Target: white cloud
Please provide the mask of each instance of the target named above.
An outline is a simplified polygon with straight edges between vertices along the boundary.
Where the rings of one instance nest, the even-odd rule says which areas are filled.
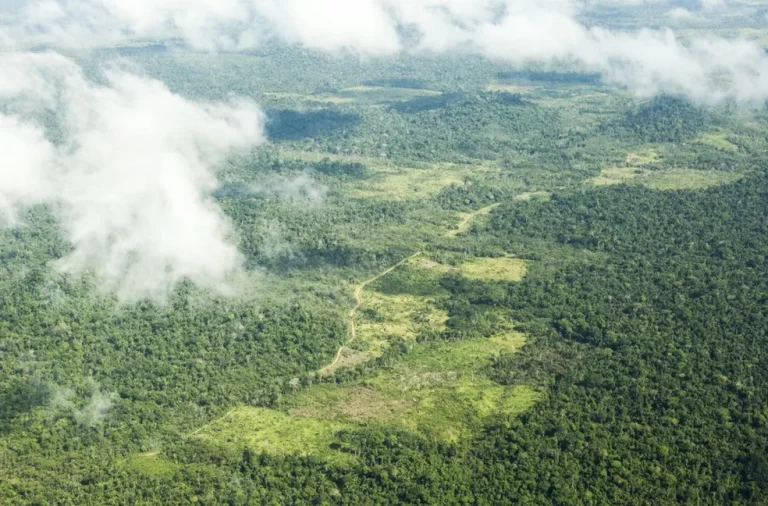
[[[103,287],[127,299],[148,296],[162,299],[180,279],[189,279],[202,285],[224,290],[227,278],[239,270],[242,257],[233,244],[228,222],[208,195],[218,186],[213,172],[229,151],[262,142],[263,114],[251,102],[237,101],[227,104],[197,104],[172,94],[162,83],[115,70],[105,73],[109,86],[100,86],[86,80],[74,64],[55,54],[26,54],[0,57],[0,66],[15,69],[13,80],[6,80],[0,96],[3,101],[37,103],[40,109],[55,107],[62,121],[65,134],[62,145],[54,145],[43,136],[42,128],[21,116],[0,116],[0,141],[12,153],[0,162],[0,212],[13,219],[16,206],[53,201],[62,227],[73,246],[73,252],[56,263],[61,270],[71,272],[93,270],[103,279]],[[59,84],[54,93],[46,86],[39,86],[42,77],[54,75]]]
[[[715,10],[722,9],[726,7],[728,3],[726,0],[700,0],[700,4],[702,9],[709,11]]]
[[[72,389],[55,385],[49,385],[50,400],[49,405],[53,415],[63,412],[69,413],[79,425],[94,427],[103,423],[118,397],[116,393],[105,393],[101,391],[100,387],[95,381],[91,380],[88,385],[91,389],[90,396],[84,405],[82,400],[78,402],[76,391]],[[83,406],[78,407],[79,403]]]
[[[272,31],[288,42],[296,42],[311,48],[333,51],[342,48],[353,48],[363,53],[390,53],[398,51],[400,47],[400,40],[383,3],[363,0],[327,0],[319,1],[297,0],[262,0],[252,3],[252,7],[258,16],[269,23]]]
[[[0,115],[0,144],[3,148],[3,155],[0,167],[0,215],[12,224],[16,224],[17,208],[19,204],[34,204],[39,203],[54,191],[47,178],[47,169],[55,162],[55,150],[46,140],[41,128],[21,122],[18,118]]]
[[[684,8],[677,7],[672,9],[668,11],[666,15],[672,19],[683,20],[687,20],[696,19],[697,15],[691,11]]]
[[[666,31],[620,32],[585,26],[576,19],[581,9],[594,4],[617,4],[614,0],[221,0],[214,2],[202,0],[27,0],[23,7],[15,9],[0,32],[0,44],[10,48],[40,43],[63,47],[90,47],[143,39],[181,38],[194,48],[208,50],[241,49],[256,46],[266,38],[274,38],[312,48],[329,51],[349,50],[366,55],[394,54],[405,49],[399,29],[405,26],[421,34],[419,49],[433,51],[471,50],[480,54],[517,63],[571,61],[601,73],[643,96],[662,91],[674,91],[704,102],[726,99],[760,102],[768,96],[768,89],[762,87],[768,58],[756,45],[748,51],[743,40],[695,39],[687,48]],[[715,14],[731,7],[725,0],[701,0],[700,10]],[[734,65],[727,52],[749,51],[756,58]],[[669,4],[663,0],[632,0],[629,5]],[[690,12],[679,8],[673,11],[678,17]],[[726,51],[710,51],[716,46]]]

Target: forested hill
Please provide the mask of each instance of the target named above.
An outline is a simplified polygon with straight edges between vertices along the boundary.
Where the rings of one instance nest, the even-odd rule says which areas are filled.
[[[520,283],[482,282],[449,275],[441,285],[453,294],[447,307],[453,334],[464,326],[471,328],[498,310],[509,312],[532,340],[519,354],[501,355],[486,366],[487,376],[502,384],[535,383],[547,388],[547,396],[521,417],[496,416],[474,440],[453,445],[381,425],[340,434],[340,451],[354,452],[358,460],[338,466],[313,458],[260,455],[248,449],[229,455],[203,441],[190,438],[166,450],[166,457],[175,461],[150,474],[133,472],[121,459],[80,461],[78,485],[67,482],[61,469],[41,467],[34,471],[37,481],[50,484],[61,504],[118,504],[130,497],[138,504],[187,504],[190,497],[209,503],[244,504],[368,504],[673,505],[764,505],[768,496],[768,305],[768,226],[765,209],[768,198],[768,177],[761,175],[731,185],[700,192],[662,192],[635,186],[617,186],[556,195],[548,202],[503,203],[486,226],[476,226],[466,244],[492,241],[531,261],[528,276]],[[0,497],[20,498],[18,481],[0,484]],[[26,491],[26,497],[47,497],[45,491]]]
[[[674,95],[642,101],[588,73],[560,67],[545,71],[472,57],[407,54],[370,60],[272,45],[253,54],[145,50],[119,55],[188,100],[227,101],[232,94],[253,98],[265,112],[264,144],[221,158],[200,198],[229,229],[220,239],[244,258],[226,297],[195,278],[183,279],[155,298],[121,300],[94,271],[79,273],[60,268],[77,248],[66,207],[52,202],[19,207],[16,226],[0,226],[0,505],[388,505],[395,504],[576,506],[768,506],[768,113],[729,104],[707,107]],[[57,146],[65,138],[64,119],[46,111],[45,132]],[[107,50],[82,63],[94,80],[112,53]],[[168,184],[168,203],[179,187]],[[178,223],[193,223],[185,212]]]
[[[540,266],[522,285],[514,286],[495,303],[515,308],[516,318],[541,337],[526,353],[529,366],[540,375],[542,367],[550,369],[553,392],[533,414],[508,429],[499,427],[484,447],[515,476],[508,490],[524,504],[604,504],[765,504],[768,493],[768,281],[768,180],[763,176],[705,192],[657,192],[631,186],[558,197],[545,205],[509,206],[494,216],[489,229],[523,256],[537,241],[604,253],[602,261],[551,269]],[[521,373],[516,359],[500,360],[493,366],[495,379],[514,382]]]

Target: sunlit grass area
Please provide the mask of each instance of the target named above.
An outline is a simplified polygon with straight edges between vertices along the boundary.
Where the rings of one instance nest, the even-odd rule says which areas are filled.
[[[736,151],[739,149],[737,145],[728,140],[728,135],[724,133],[707,133],[696,138],[694,142],[710,146],[727,151]]]
[[[449,237],[455,237],[469,231],[476,220],[487,217],[493,210],[499,206],[499,204],[493,204],[472,213],[459,213],[460,220],[456,228],[450,231],[446,235]]]
[[[379,165],[372,167],[371,176],[365,180],[353,183],[349,194],[354,197],[384,200],[412,200],[425,199],[435,195],[445,188],[454,185],[463,186],[468,177],[498,172],[497,168],[486,165],[435,164],[427,167],[417,168],[403,168]]]
[[[486,91],[494,92],[517,93],[524,94],[532,91],[536,88],[530,85],[522,84],[517,84],[501,80],[490,83],[486,88]]]
[[[634,167],[614,167],[612,168],[606,168],[602,170],[600,176],[588,180],[587,183],[597,186],[609,186],[628,182],[633,180],[648,173],[648,171]]]
[[[658,150],[651,148],[641,149],[627,153],[626,163],[635,166],[643,166],[656,164],[660,162],[660,156]]]
[[[470,436],[484,419],[494,414],[517,415],[530,408],[542,395],[535,389],[527,386],[504,387],[480,375],[480,369],[491,357],[504,353],[514,353],[525,344],[525,336],[511,331],[486,339],[478,339],[452,343],[428,343],[413,345],[412,351],[391,368],[383,370],[371,378],[347,385],[322,384],[299,391],[284,400],[282,409],[240,407],[226,418],[205,429],[195,436],[225,446],[244,446],[274,454],[312,455],[334,462],[348,461],[351,457],[333,449],[336,432],[357,428],[370,423],[393,425],[449,441]],[[159,460],[143,464],[147,458],[136,456],[138,463],[160,473],[164,469]]]
[[[195,435],[222,446],[244,446],[274,454],[312,455],[334,463],[344,463],[353,457],[338,450],[335,434],[369,424],[383,424],[421,433],[437,439],[454,442],[472,435],[487,417],[495,414],[513,416],[530,408],[542,394],[537,390],[526,385],[502,386],[488,379],[481,370],[495,356],[516,352],[526,344],[525,336],[508,328],[491,337],[453,342],[416,342],[416,336],[425,331],[438,333],[446,329],[448,314],[439,304],[444,295],[437,281],[446,274],[453,273],[479,280],[520,281],[526,273],[526,262],[512,257],[480,258],[454,266],[444,265],[418,254],[362,291],[360,313],[353,313],[356,327],[356,338],[341,350],[332,371],[355,366],[380,356],[395,343],[405,344],[409,350],[394,363],[363,379],[346,384],[325,383],[298,390],[283,399],[277,409],[240,408]]]
[[[511,257],[501,257],[499,258],[481,258],[469,263],[464,264],[458,267],[458,271],[464,276],[470,279],[493,281],[521,281],[525,276],[527,269],[527,264],[525,260]]]
[[[353,457],[332,449],[331,445],[335,441],[334,434],[341,430],[351,428],[351,425],[326,419],[291,415],[281,411],[273,409],[250,407],[240,407],[228,418],[210,427],[196,436],[204,440],[227,447],[240,449],[247,448],[275,455],[290,455],[313,456],[325,459],[331,462],[342,463],[350,461]]]
[[[698,190],[735,182],[743,178],[743,174],[727,172],[694,170],[678,169],[655,173],[642,179],[642,183],[647,187],[660,190]]]
[[[129,469],[150,476],[160,477],[169,476],[173,474],[182,467],[175,462],[168,460],[161,452],[147,452],[149,453],[137,454],[132,456],[127,459],[124,464]]]
[[[743,178],[743,174],[729,172],[683,169],[671,169],[660,171],[653,171],[636,168],[629,167],[625,168],[614,168],[604,169],[599,177],[593,178],[586,182],[596,186],[605,186],[621,184],[639,184],[656,190],[698,190],[735,182]]]
[[[454,265],[441,264],[429,259],[421,259],[412,261],[415,267],[433,275],[452,273],[471,279],[487,281],[503,281],[512,282],[521,281],[527,273],[527,261],[522,259],[509,256],[494,258],[477,258],[471,261]]]
[[[308,95],[296,93],[272,92],[265,92],[261,94],[265,97],[277,99],[285,99],[303,102],[310,102],[322,104],[347,104],[356,102],[354,97],[346,97],[330,94],[316,94]]]
[[[382,104],[400,102],[411,100],[424,97],[434,97],[442,95],[440,91],[418,88],[405,88],[399,87],[361,85],[340,90],[337,94],[341,97],[348,98],[362,104]]]
[[[368,291],[363,297],[363,316],[358,326],[359,339],[368,342],[375,342],[383,336],[389,336],[406,340],[415,338],[419,330],[425,328],[437,331],[443,330],[448,317],[445,311],[436,307],[434,298],[400,294],[395,295],[383,294],[378,292]]]
[[[352,192],[352,196],[364,198],[373,198],[385,200],[397,200],[420,199],[431,197],[447,186],[463,184],[462,174],[458,172],[423,171],[416,170],[410,171],[385,173],[381,172],[361,184],[358,189]]]

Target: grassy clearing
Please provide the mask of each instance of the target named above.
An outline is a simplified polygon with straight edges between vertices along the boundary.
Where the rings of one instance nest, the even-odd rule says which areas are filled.
[[[363,295],[363,309],[361,321],[358,325],[359,339],[363,341],[376,341],[375,336],[391,336],[396,339],[410,340],[416,337],[420,329],[427,328],[438,331],[443,330],[448,317],[446,312],[435,307],[435,300],[431,298],[400,294],[392,295],[369,291]]]
[[[197,436],[203,439],[223,446],[241,449],[245,447],[275,455],[289,455],[313,456],[340,463],[348,462],[352,457],[332,449],[331,445],[335,441],[334,434],[341,430],[351,428],[348,425],[331,421],[291,415],[277,410],[252,407],[241,407],[229,419],[208,428]]]
[[[449,343],[426,343],[416,348],[406,356],[404,360],[394,366],[393,370],[396,375],[403,376],[410,374],[421,374],[425,372],[453,372],[472,371],[478,369],[491,357],[502,353],[517,351],[526,343],[525,335],[514,331],[508,331],[488,339],[478,339]]]
[[[367,344],[360,345],[361,349],[342,347],[339,351],[337,358],[329,365],[322,370],[322,374],[331,375],[337,371],[346,368],[354,367],[369,361],[381,355],[385,343],[378,343],[377,349],[373,349]]]
[[[497,203],[486,207],[472,213],[459,213],[460,220],[457,226],[457,228],[446,233],[446,236],[453,237],[463,234],[469,231],[472,225],[472,222],[477,218],[486,217],[496,208],[501,204]]]
[[[614,168],[604,169],[599,177],[587,180],[587,183],[597,186],[606,186],[626,183],[633,184],[641,184],[649,188],[660,190],[698,190],[735,182],[743,178],[743,174],[725,172],[682,169],[676,169],[661,171],[653,171],[630,167],[625,168]]]
[[[381,356],[385,350],[395,343],[403,341],[413,341],[423,330],[443,331],[449,314],[436,306],[434,298],[402,294],[385,294],[374,291],[366,291],[362,297],[362,307],[356,327],[356,342],[351,344],[350,355],[345,364],[336,364],[338,369],[344,366],[356,365]]]
[[[378,162],[368,166],[372,174],[368,179],[356,182],[350,186],[348,194],[354,197],[391,201],[392,200],[413,200],[424,199],[434,196],[444,188],[452,185],[463,186],[467,178],[482,175],[490,175],[499,173],[501,168],[491,163],[471,165],[448,163],[433,164],[421,167],[399,167]]]
[[[516,84],[506,82],[502,81],[495,81],[486,86],[486,91],[493,92],[518,93],[522,94],[533,91],[535,87],[530,85]]]
[[[372,378],[350,386],[320,385],[299,393],[288,402],[289,412],[293,416],[327,420],[348,424],[375,423],[396,424],[413,431],[427,432],[446,441],[468,436],[484,418],[496,413],[517,414],[531,407],[539,395],[535,390],[524,386],[511,388],[499,385],[478,374],[479,370],[492,356],[518,350],[525,344],[525,337],[519,333],[509,332],[490,339],[481,339],[452,343],[428,343],[416,345],[402,361]]]
[[[527,260],[507,256],[495,258],[478,258],[472,261],[452,266],[436,262],[428,258],[415,259],[410,263],[410,267],[431,273],[427,276],[436,278],[442,275],[450,273],[460,274],[470,279],[489,281],[495,281],[499,280],[513,282],[521,281],[527,273]]]
[[[403,361],[367,380],[349,385],[326,384],[316,385],[287,397],[283,410],[247,407],[241,407],[228,418],[208,427],[196,436],[219,445],[239,449],[246,447],[276,455],[288,454],[319,457],[334,463],[348,463],[353,457],[334,449],[335,435],[340,431],[358,428],[368,423],[394,425],[447,441],[454,441],[471,435],[487,417],[496,414],[517,415],[530,408],[541,397],[539,392],[527,386],[504,387],[480,375],[479,370],[493,355],[518,351],[525,344],[525,336],[511,331],[488,339],[479,339],[454,343],[429,343],[416,345]],[[146,463],[146,459],[135,457],[150,472],[165,472],[173,470],[160,460]]]
[[[520,281],[524,278],[527,271],[527,264],[525,260],[511,257],[501,257],[499,258],[482,258],[458,267],[458,271],[464,276],[471,279],[483,280],[490,281],[497,280],[514,282],[515,281]]]
[[[437,194],[444,188],[453,185],[463,185],[465,176],[471,172],[465,167],[461,166],[438,166],[427,169],[417,169],[379,168],[371,178],[360,182],[351,190],[351,195],[355,197],[390,201],[395,200],[404,200],[425,199]]]
[[[635,166],[640,166],[653,165],[661,162],[659,153],[654,149],[648,148],[641,150],[628,153],[626,159],[626,163]]]
[[[400,394],[400,398],[409,399],[412,403],[401,413],[397,413],[394,422],[410,430],[429,434],[439,439],[454,442],[471,436],[485,418],[494,414],[518,415],[531,407],[540,396],[535,390],[524,386],[512,388],[506,388],[483,378],[462,377],[454,382],[450,382],[443,386],[422,388],[411,390]]]
[[[297,93],[265,92],[261,94],[268,98],[293,100],[305,102],[309,102],[325,104],[345,104],[357,102],[354,97],[345,97],[329,94],[307,95]]]
[[[355,457],[338,450],[336,435],[339,431],[358,428],[367,424],[384,424],[422,433],[441,440],[454,441],[471,436],[487,417],[496,414],[516,415],[530,408],[542,394],[527,386],[506,387],[493,382],[481,374],[482,367],[494,356],[504,353],[514,353],[525,344],[525,336],[508,329],[491,338],[452,342],[415,343],[415,338],[421,330],[442,331],[449,315],[436,304],[443,295],[431,284],[447,272],[457,271],[476,279],[502,279],[518,282],[525,274],[526,262],[511,257],[478,259],[455,267],[445,266],[415,254],[383,275],[370,281],[372,288],[355,292],[360,302],[356,332],[357,338],[346,347],[334,363],[334,369],[355,365],[380,355],[395,342],[407,342],[411,350],[402,360],[371,377],[349,384],[323,383],[301,390],[284,398],[281,409],[241,407],[192,434],[221,446],[238,450],[247,447],[277,455],[289,454],[319,457],[333,463],[347,463]],[[375,291],[372,287],[379,286],[386,291]],[[416,295],[427,291],[432,295]]]
[[[553,194],[551,192],[543,191],[534,191],[532,192],[526,192],[515,196],[515,201],[525,202],[533,200],[549,200]]]
[[[456,271],[475,279],[501,279],[518,282],[525,274],[525,261],[510,257],[478,259],[455,267],[445,266],[417,254],[358,286],[355,294],[359,304],[349,316],[355,319],[356,338],[342,349],[330,372],[362,363],[380,355],[395,342],[406,342],[412,349],[401,361],[369,378],[345,385],[329,383],[315,385],[285,397],[281,409],[240,407],[190,435],[232,449],[248,448],[277,455],[287,454],[318,457],[333,463],[347,463],[355,458],[337,449],[336,433],[370,424],[394,425],[447,441],[455,441],[472,435],[487,417],[496,414],[516,415],[530,408],[540,396],[539,392],[527,386],[506,387],[493,382],[479,372],[492,356],[518,351],[526,343],[523,335],[508,329],[491,338],[452,342],[415,343],[417,335],[424,330],[443,331],[449,316],[437,303],[443,295],[435,281],[448,272]],[[138,465],[146,465],[148,472],[166,472],[162,462],[145,464],[141,460]]]
[[[724,172],[681,169],[655,173],[644,178],[641,183],[650,188],[660,190],[698,190],[735,182],[743,178],[743,174]]]
[[[160,477],[173,475],[181,466],[171,461],[167,460],[158,452],[148,452],[131,456],[124,462],[127,468],[148,476],[153,476]]]
[[[722,133],[706,133],[708,134],[703,134],[697,138],[694,142],[710,146],[725,151],[738,151],[739,147],[728,140],[726,134]]]
[[[630,182],[638,177],[650,173],[646,170],[633,167],[614,167],[602,169],[600,176],[587,180],[587,183],[596,186],[607,186],[620,184]]]

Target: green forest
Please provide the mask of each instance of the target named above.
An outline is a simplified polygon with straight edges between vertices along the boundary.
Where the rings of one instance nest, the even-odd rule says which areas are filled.
[[[212,293],[189,281],[180,282],[165,301],[147,299],[129,303],[101,290],[97,276],[62,273],[51,266],[72,250],[50,204],[29,205],[19,218],[24,226],[0,228],[0,504],[5,505],[552,505],[768,505],[768,110],[728,103],[712,107],[664,92],[645,101],[587,71],[517,66],[472,56],[410,54],[368,59],[270,43],[257,51],[216,54],[170,50],[163,45],[102,50],[73,55],[96,80],[102,63],[118,56],[186,98],[221,101],[233,94],[254,98],[266,112],[266,143],[232,154],[220,165],[211,198],[232,224],[234,241],[245,259],[248,288],[235,297]]]

